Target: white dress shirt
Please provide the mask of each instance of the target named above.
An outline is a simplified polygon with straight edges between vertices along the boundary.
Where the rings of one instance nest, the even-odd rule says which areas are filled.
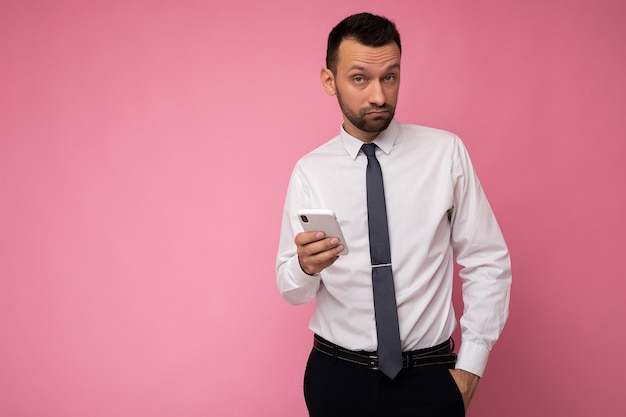
[[[451,299],[453,280],[453,255],[461,268],[464,312],[460,320],[462,336],[456,367],[482,376],[491,348],[498,338],[507,319],[511,278],[509,253],[498,225],[461,140],[450,132],[419,126],[394,122],[373,141],[378,147],[376,154],[383,172],[391,249],[391,255],[403,351],[409,351],[434,346],[448,339],[457,325]],[[367,158],[360,148],[363,142],[351,136],[342,128],[339,135],[300,159],[295,166],[289,185],[284,209],[277,261],[277,284],[282,296],[291,304],[302,304],[317,299],[309,328],[324,338],[347,349],[373,351],[377,349],[377,341],[372,292],[365,177]],[[316,276],[307,275],[300,269],[294,241],[295,235],[302,231],[296,213],[303,208],[334,210],[350,251]]]

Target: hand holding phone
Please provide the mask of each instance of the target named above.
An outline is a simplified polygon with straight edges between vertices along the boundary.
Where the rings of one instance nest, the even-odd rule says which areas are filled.
[[[341,255],[346,255],[349,251],[344,238],[342,231],[336,218],[335,214],[332,210],[324,209],[301,209],[297,214],[300,222],[304,230],[308,232],[315,231],[321,231],[328,237],[335,237],[339,239],[340,243],[344,247],[343,251],[338,254]]]

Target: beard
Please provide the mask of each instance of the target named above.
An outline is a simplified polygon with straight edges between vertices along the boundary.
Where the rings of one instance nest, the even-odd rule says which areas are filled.
[[[371,133],[379,133],[385,130],[390,125],[395,113],[395,107],[385,104],[381,106],[373,105],[363,109],[356,113],[345,104],[341,97],[339,90],[336,90],[337,98],[342,112],[352,125],[364,132]],[[372,111],[387,111],[386,115],[378,116],[374,118],[365,116]]]

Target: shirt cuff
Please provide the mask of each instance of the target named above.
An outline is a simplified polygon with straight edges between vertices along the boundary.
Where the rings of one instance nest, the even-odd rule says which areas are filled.
[[[472,373],[481,377],[484,373],[490,352],[488,348],[480,344],[469,342],[462,342],[457,356],[456,369],[461,369]]]
[[[319,275],[313,276],[306,274],[300,267],[297,256],[295,256],[286,264],[289,278],[282,280],[279,286],[281,294],[286,300],[292,304],[297,305],[306,303],[313,299],[316,294],[321,282],[321,279]]]

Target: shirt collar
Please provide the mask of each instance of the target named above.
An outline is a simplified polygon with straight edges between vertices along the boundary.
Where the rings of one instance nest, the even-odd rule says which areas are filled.
[[[375,143],[384,153],[389,154],[394,144],[399,132],[399,125],[394,118],[386,130],[381,132],[372,143]],[[354,137],[347,133],[342,124],[340,131],[340,139],[344,147],[350,156],[355,160],[364,142]]]

